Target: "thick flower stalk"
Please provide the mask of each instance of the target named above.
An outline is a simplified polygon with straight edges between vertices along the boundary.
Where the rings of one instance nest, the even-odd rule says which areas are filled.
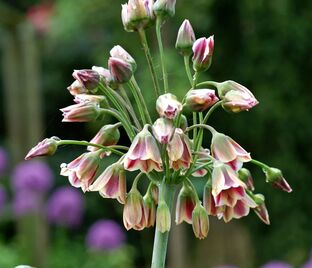
[[[155,92],[154,107],[148,107],[143,93],[151,88],[141,88],[135,77],[136,71],[141,71],[147,66],[137,66],[135,58],[119,45],[112,47],[106,66],[94,66],[89,69],[73,71],[74,82],[67,89],[73,97],[73,104],[61,109],[64,122],[87,122],[91,123],[108,115],[118,122],[101,126],[90,141],[65,140],[55,137],[45,139],[30,150],[25,159],[31,159],[38,156],[47,156],[55,154],[60,147],[67,144],[85,146],[85,152],[67,164],[61,164],[61,175],[67,177],[71,185],[86,191],[98,192],[102,197],[116,199],[123,207],[123,221],[125,228],[139,230],[155,226],[155,236],[152,263],[152,268],[164,268],[165,264],[168,235],[174,218],[177,225],[183,222],[192,224],[194,235],[200,239],[207,237],[209,230],[209,217],[215,216],[227,222],[247,216],[252,209],[264,224],[270,223],[264,196],[255,190],[258,183],[246,167],[251,164],[259,166],[264,172],[264,181],[286,192],[293,191],[279,170],[252,158],[251,154],[229,136],[219,132],[209,124],[210,117],[216,109],[221,108],[228,112],[237,113],[247,111],[257,105],[258,101],[250,90],[238,83],[230,80],[224,82],[206,81],[199,82],[201,74],[211,67],[215,47],[214,36],[200,38],[196,40],[194,32],[188,19],[183,22],[177,34],[176,48],[184,59],[186,79],[191,85],[186,84],[183,89],[184,97],[180,100],[174,93],[175,89],[167,75],[161,29],[167,20],[176,13],[176,0],[130,0],[122,6],[122,21],[126,31],[138,33],[145,53]],[[157,77],[144,29],[154,26],[154,21],[159,51],[162,77]],[[196,190],[194,177],[198,177],[204,182],[203,197],[199,196]],[[143,196],[140,189],[142,180],[148,180],[148,188]],[[104,157],[114,159],[113,163],[105,167],[101,163]],[[124,129],[127,136],[122,139],[127,145],[120,144],[120,128]],[[135,172],[135,179],[131,182],[128,176],[130,172]],[[173,204],[174,196],[179,189],[177,204]],[[163,89],[159,85],[160,79],[165,83]],[[193,115],[192,120],[187,119],[190,111]],[[211,141],[210,146],[207,149],[207,141]],[[207,129],[210,135],[204,135]],[[113,154],[119,159],[112,158]]]

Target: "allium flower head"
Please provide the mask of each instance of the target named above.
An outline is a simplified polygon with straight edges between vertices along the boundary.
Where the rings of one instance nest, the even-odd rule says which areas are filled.
[[[28,190],[22,190],[20,191],[16,191],[14,196],[12,205],[13,209],[13,214],[18,218],[29,214],[41,212],[40,211],[42,205],[42,201],[40,193],[33,192]]]
[[[28,162],[22,162],[16,166],[13,172],[12,177],[12,186],[15,192],[18,191],[23,191],[36,192],[43,193],[48,191],[51,187],[53,183],[53,175],[52,171],[46,163],[32,160]]]
[[[48,201],[47,206],[47,212],[50,223],[62,226],[69,227],[76,227],[81,224],[84,208],[84,201],[83,196],[81,192],[71,187],[64,186],[57,189],[51,196]]]
[[[174,119],[182,110],[182,104],[178,101],[176,96],[170,93],[169,93],[159,96],[156,102],[156,109],[158,113],[161,117],[165,117],[169,119]]]
[[[261,266],[261,268],[293,268],[293,266],[292,266],[287,263],[279,261],[271,261],[271,262],[264,264],[266,265]]]
[[[113,250],[118,248],[122,246],[125,240],[125,235],[121,227],[115,222],[111,220],[99,220],[92,225],[89,229],[86,238],[86,243],[89,249],[97,251],[109,250]]]
[[[152,135],[148,130],[148,125],[146,125],[141,132],[137,134],[132,143],[124,159],[124,168],[130,171],[139,170],[143,172],[148,173],[153,170],[162,171],[162,163],[160,153],[155,139]]]

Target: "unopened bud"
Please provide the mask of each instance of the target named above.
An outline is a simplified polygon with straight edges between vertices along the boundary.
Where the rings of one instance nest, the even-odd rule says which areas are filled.
[[[197,204],[194,209],[192,215],[192,223],[193,231],[196,237],[200,239],[205,239],[203,238],[207,237],[209,230],[209,220],[208,215],[205,209],[201,204]]]
[[[179,128],[180,128],[184,131],[187,129],[188,125],[187,117],[186,116],[182,114],[180,119],[180,123]]]
[[[88,91],[84,86],[82,83],[77,80],[76,80],[68,87],[66,88],[69,90],[70,94],[74,96],[78,94],[84,94],[88,92]]]
[[[90,142],[91,143],[97,144],[105,146],[109,146],[117,144],[118,141],[120,137],[120,133],[118,129],[118,125],[113,125],[109,124],[102,127],[96,135]],[[93,146],[88,146],[88,150],[90,151],[94,151],[99,149],[98,148]]]
[[[62,122],[87,122],[95,120],[99,117],[100,113],[100,111],[98,105],[92,102],[88,102],[84,103],[80,103],[69,106],[59,110],[63,112],[63,118]]]
[[[211,37],[207,38],[204,37],[196,40],[192,48],[194,54],[192,59],[193,61],[193,69],[198,72],[203,72],[207,70],[210,66],[212,61],[212,57],[214,49],[214,36],[209,36]]]
[[[185,19],[179,29],[178,33],[175,47],[182,55],[187,56],[191,55],[192,53],[192,47],[195,41],[195,36],[194,31],[189,21],[190,20]]]
[[[170,211],[166,203],[167,202],[161,201],[160,202],[157,209],[156,220],[156,229],[162,233],[169,232],[169,231],[171,227],[171,220]]]
[[[252,176],[249,170],[245,168],[241,168],[238,172],[239,178],[241,180],[247,185],[248,190],[254,191],[255,190],[254,183]]]
[[[253,209],[254,211],[261,221],[268,225],[270,225],[270,221],[268,211],[265,204],[265,199],[263,195],[261,194],[256,194],[252,196],[254,201],[255,201],[257,205],[258,206]]]
[[[121,84],[128,82],[131,78],[133,74],[132,68],[131,64],[124,61],[118,58],[114,57],[110,57],[108,63],[108,65],[109,69],[114,81]]]
[[[88,69],[85,69],[81,70],[75,70],[72,75],[77,80],[85,87],[87,91],[94,92],[96,92],[98,86],[100,81],[100,77],[99,73],[93,70]]]
[[[164,118],[160,118],[156,120],[152,127],[153,133],[158,142],[162,144],[167,144],[170,140],[173,134],[173,130],[174,130],[173,124],[171,120]]]
[[[195,111],[199,111],[201,112],[212,106],[214,104],[219,100],[215,93],[215,91],[210,89],[199,89],[195,90],[190,90],[186,95],[186,105],[190,110]]]
[[[115,46],[110,50],[110,52],[111,57],[117,58],[122,60],[128,63],[132,66],[132,72],[134,73],[136,71],[137,65],[135,61],[131,55],[124,49],[119,45]]]
[[[263,170],[265,174],[267,182],[272,183],[273,186],[282,190],[289,193],[292,192],[292,188],[290,186],[284,178],[282,173],[281,170],[280,170],[276,168],[268,168]]]
[[[177,115],[182,109],[182,104],[178,101],[176,96],[170,93],[168,93],[159,96],[156,102],[156,109],[160,116],[165,117],[169,119],[174,119]]]
[[[174,16],[175,12],[175,10],[176,0],[158,0],[154,3],[153,8],[153,10],[157,16],[162,17],[160,18],[164,19],[169,16],[172,17]]]
[[[156,206],[152,196],[148,191],[143,198],[144,206],[144,214],[146,226],[145,227],[147,228],[153,226],[154,226],[156,217]]]
[[[57,143],[59,139],[55,137],[51,137],[53,138],[47,138],[40,142],[34,147],[29,151],[25,158],[25,160],[29,160],[35,157],[41,156],[45,156],[52,155],[56,152],[58,145],[58,143]]]

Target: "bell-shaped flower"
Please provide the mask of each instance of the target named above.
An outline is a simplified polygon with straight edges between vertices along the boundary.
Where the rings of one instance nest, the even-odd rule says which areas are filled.
[[[139,29],[144,29],[151,25],[154,19],[154,16],[152,8],[153,8],[154,0],[129,0],[128,3],[122,5],[122,10],[121,14],[122,22],[124,26],[124,29],[129,32],[136,31],[141,30]]]
[[[166,93],[158,97],[157,101],[156,102],[156,109],[158,113],[161,117],[165,117],[169,119],[174,119],[182,110],[182,104],[178,101],[176,96],[170,93]]]
[[[217,83],[216,85],[218,90],[218,93],[220,97],[223,101],[222,105],[225,110],[230,111],[235,113],[251,109],[253,107],[259,103],[250,90],[249,90],[244,86],[234,81],[229,80],[221,83]]]
[[[248,162],[252,160],[251,159],[250,154],[245,151],[242,147],[231,138],[230,137],[216,131],[213,131],[213,134],[211,146],[211,151],[212,155],[215,159],[227,164],[231,166],[235,171],[239,170],[242,166],[244,162]]]
[[[207,237],[209,230],[209,220],[208,215],[204,207],[199,203],[195,205],[195,207],[192,214],[192,223],[193,231],[196,237],[200,239],[203,239]]]
[[[133,57],[124,49],[119,45],[115,46],[110,50],[110,52],[111,57],[117,58],[123,60],[125,62],[129,63],[132,67],[132,72],[134,73],[137,67],[137,65]]]
[[[156,229],[162,233],[169,232],[171,227],[171,217],[169,208],[165,201],[161,200],[157,208],[156,217]]]
[[[29,151],[25,158],[25,160],[29,160],[35,157],[52,155],[56,152],[58,145],[58,141],[60,140],[56,137],[50,137],[52,138],[47,138],[40,142],[34,147]]]
[[[170,167],[174,169],[174,170],[178,170],[181,168],[185,168],[185,169],[189,168],[192,160],[191,150],[190,147],[190,143],[188,137],[184,134],[182,130],[178,128],[176,128],[175,132],[172,139],[171,140],[168,144],[167,148],[167,152],[169,157]]]
[[[210,36],[209,38],[205,38],[205,37],[197,39],[193,45],[192,49],[194,54],[192,59],[193,61],[193,69],[198,72],[202,72],[207,70],[210,66],[212,61],[212,57],[214,49],[214,36]]]
[[[108,67],[114,81],[121,84],[128,82],[131,78],[133,74],[133,72],[131,64],[121,59],[114,57],[110,57],[108,61]]]
[[[88,190],[94,179],[96,175],[99,165],[99,152],[89,152],[81,155],[77,158],[68,164],[63,163],[61,166],[61,171],[60,175],[64,176],[68,176],[69,181],[71,185],[77,188],[81,187],[84,192]]]
[[[89,187],[90,191],[98,191],[102,197],[107,198],[114,198],[118,200],[121,204],[125,204],[126,194],[126,182],[125,171],[122,166],[118,163],[114,163],[106,168],[102,174],[95,180],[93,184]]]
[[[222,207],[218,207],[216,206],[214,198],[212,194],[212,188],[211,181],[210,179],[206,185],[205,184],[203,195],[203,205],[209,215],[213,216],[217,216],[219,219],[222,218]]]
[[[292,189],[288,183],[283,176],[282,172],[279,169],[270,167],[271,168],[267,168],[263,169],[264,172],[266,177],[266,181],[273,184],[274,187],[282,190],[289,193],[292,192]]]
[[[191,188],[190,189],[187,185],[183,185],[181,189],[177,198],[176,211],[175,220],[176,224],[180,224],[184,221],[190,224],[192,223],[192,214],[196,204],[196,197],[194,193]]]
[[[74,70],[73,74],[72,74],[74,78],[80,82],[85,88],[88,92],[95,92],[100,82],[100,77],[99,73],[93,70],[88,69],[85,69],[81,70]]]
[[[75,96],[75,95],[79,94],[83,94],[88,93],[88,91],[85,87],[80,81],[76,80],[71,84],[71,85],[67,87],[67,88],[71,95]]]
[[[87,101],[89,102],[80,103],[68,106],[59,110],[63,113],[63,118],[62,122],[87,122],[96,120],[100,115],[101,114],[100,110],[99,105],[93,102]]]
[[[152,128],[155,139],[156,138],[159,143],[163,144],[167,144],[170,140],[173,134],[174,128],[172,121],[168,119],[164,118],[160,118],[156,120]]]
[[[123,215],[123,222],[126,229],[128,230],[132,228],[136,230],[142,230],[145,226],[144,207],[143,198],[141,194],[137,189],[136,187],[133,187],[128,194],[126,198],[126,201],[124,206]]]
[[[160,153],[155,139],[149,131],[148,129],[148,125],[145,125],[143,129],[134,139],[128,151],[125,156],[124,161],[124,168],[130,171],[139,170],[145,173],[148,173],[153,170],[162,171],[162,163]]]
[[[265,197],[261,194],[255,194],[253,197],[257,205],[258,206],[253,209],[256,214],[262,222],[268,225],[270,225],[270,221],[268,211],[265,204]]]
[[[144,207],[144,214],[146,226],[144,227],[148,228],[154,226],[156,218],[156,205],[153,198],[152,193],[148,192],[144,195],[143,199]]]
[[[95,136],[90,142],[90,143],[97,144],[105,146],[111,146],[117,144],[118,141],[120,137],[120,133],[118,129],[118,124],[113,124],[115,125],[110,124],[102,127]],[[89,151],[94,151],[98,150],[98,148],[93,146],[89,146],[87,147]]]
[[[156,1],[153,6],[153,10],[157,16],[159,16],[164,19],[165,18],[168,16],[173,17],[175,13],[175,10],[176,0],[156,0]]]
[[[197,111],[201,112],[207,109],[217,102],[219,100],[215,93],[215,91],[210,89],[197,89],[195,90],[190,90],[186,95],[186,106],[192,111]]]
[[[189,21],[190,20],[185,19],[179,29],[175,46],[176,48],[182,55],[187,56],[191,55],[192,53],[192,47],[195,41],[195,34],[193,29]]]

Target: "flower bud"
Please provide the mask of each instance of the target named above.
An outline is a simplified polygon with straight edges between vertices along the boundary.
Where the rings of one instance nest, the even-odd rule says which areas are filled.
[[[207,38],[204,37],[196,40],[192,48],[194,54],[192,59],[193,61],[193,69],[198,72],[203,72],[207,70],[210,66],[212,61],[212,57],[214,49],[214,36],[209,36],[211,37]]]
[[[259,103],[252,93],[245,87],[242,85],[234,81],[229,80],[221,83],[217,83],[218,94],[223,101],[222,105],[225,110],[230,111],[235,113],[247,110],[247,111]]]
[[[145,227],[148,228],[152,226],[154,226],[156,217],[156,206],[153,199],[152,195],[148,192],[144,195],[143,199],[144,207],[144,214],[146,225]]]
[[[163,144],[167,144],[170,140],[173,134],[174,127],[172,121],[168,119],[164,118],[160,118],[156,120],[152,128],[154,136],[158,141],[159,143]]]
[[[274,168],[270,167],[272,168],[267,168],[263,170],[265,174],[266,178],[266,182],[272,183],[273,186],[282,190],[289,193],[292,192],[292,188],[290,186],[284,178],[282,173],[280,169]]]
[[[160,202],[157,208],[156,221],[156,229],[162,233],[169,232],[169,231],[171,227],[171,220],[170,211],[165,201],[160,201]]]
[[[176,224],[180,224],[184,221],[190,224],[192,223],[192,217],[193,209],[195,208],[196,202],[195,195],[190,188],[184,185],[183,186],[180,191],[177,199],[176,212],[176,216],[175,220]]]
[[[155,14],[163,19],[167,17],[168,16],[173,17],[175,13],[175,10],[176,0],[158,0],[154,3],[153,8],[153,10]]]
[[[87,122],[92,121],[97,119],[101,113],[99,108],[98,105],[92,102],[87,102],[83,103],[80,103],[69,106],[59,110],[63,112],[63,118],[62,122]]]
[[[117,45],[118,46],[114,46],[110,51],[111,58],[112,57],[117,58],[123,60],[125,62],[129,63],[132,67],[132,72],[134,73],[136,71],[137,67],[137,65],[135,61],[131,55],[124,49],[121,46]]]
[[[193,231],[196,237],[200,239],[205,239],[203,238],[207,237],[209,230],[209,220],[208,215],[205,209],[201,204],[197,204],[194,209],[192,215],[192,223]]]
[[[81,94],[77,94],[76,96],[75,94],[74,102],[78,104],[81,103],[86,103],[90,102],[95,104],[102,108],[110,108],[110,106],[106,97],[101,95],[82,94]]]
[[[180,128],[184,131],[187,129],[188,125],[187,117],[186,116],[182,114],[180,118],[180,123],[179,128]]]
[[[159,96],[156,102],[156,109],[159,115],[163,117],[165,117],[169,119],[174,119],[177,115],[178,113],[182,111],[182,104],[178,101],[176,96],[170,93],[169,93]]]
[[[193,111],[197,111],[201,112],[212,106],[214,104],[219,100],[217,96],[215,95],[215,91],[210,89],[198,89],[196,90],[190,90],[186,95],[186,106],[190,108],[189,109]]]
[[[92,143],[97,144],[105,146],[109,146],[117,144],[118,141],[120,137],[120,133],[118,129],[118,125],[113,125],[109,124],[102,127],[92,140],[89,142]],[[90,151],[94,151],[98,150],[98,148],[93,146],[89,146],[86,148]]]
[[[130,192],[128,193],[125,204],[123,212],[123,220],[125,228],[128,230],[132,228],[135,228],[135,226],[140,224],[144,218],[144,211],[143,198],[139,191],[135,188],[132,188]]]
[[[114,57],[110,57],[108,61],[108,65],[109,69],[114,81],[121,84],[128,82],[131,78],[133,74],[132,68],[131,64],[124,61],[118,58]]]
[[[253,209],[254,211],[261,221],[268,225],[270,225],[270,221],[268,211],[265,204],[265,199],[263,195],[261,194],[256,194],[252,196],[257,205],[258,206]]]
[[[88,93],[88,91],[84,86],[82,83],[77,80],[76,80],[68,87],[66,88],[69,90],[70,94],[74,96],[78,94],[83,94]]]
[[[159,194],[159,190],[157,185],[153,183],[151,186],[150,190],[153,200],[156,205],[158,204]]]
[[[122,6],[122,10],[121,14],[122,22],[124,26],[124,29],[129,32],[136,31],[140,29],[144,29],[151,25],[153,21],[154,17],[152,9],[153,4],[154,0],[129,0],[127,4],[123,4]]]
[[[35,157],[41,156],[45,156],[52,155],[56,152],[58,145],[59,138],[55,137],[51,137],[53,138],[47,138],[40,142],[34,147],[29,151],[25,158],[25,160],[29,160]]]
[[[189,21],[190,20],[185,19],[179,29],[175,46],[176,48],[182,55],[187,56],[191,55],[192,53],[192,47],[195,41],[195,36],[194,31]]]
[[[72,74],[74,78],[80,82],[85,88],[88,92],[95,92],[97,89],[98,85],[100,81],[100,76],[97,71],[86,69],[82,69],[84,70],[74,70],[73,74]]]
[[[254,183],[252,176],[249,170],[245,168],[241,168],[238,172],[239,178],[241,180],[247,185],[247,189],[251,191],[253,191],[255,190]]]
[[[116,83],[115,83],[113,78],[109,70],[105,68],[98,66],[92,66],[92,70],[97,71],[100,76],[102,80],[107,85],[113,88]]]

